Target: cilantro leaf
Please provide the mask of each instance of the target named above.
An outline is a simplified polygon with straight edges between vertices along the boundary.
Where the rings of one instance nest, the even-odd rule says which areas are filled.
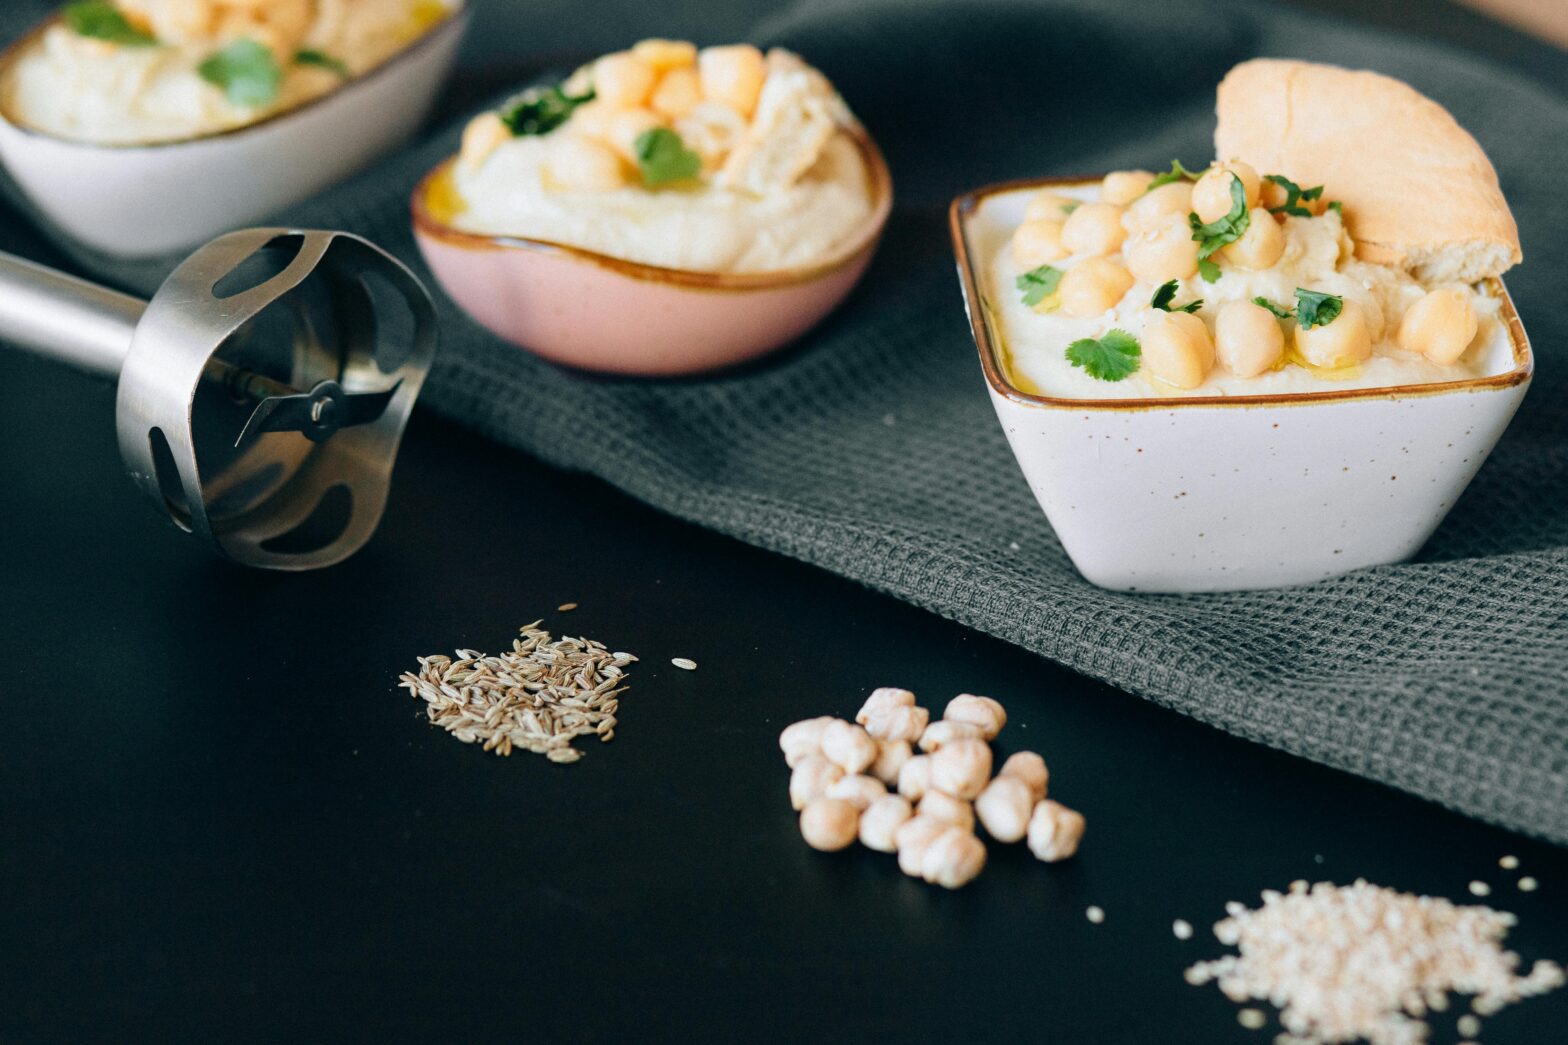
[[[1326,208],[1334,211],[1342,216],[1343,214],[1343,206],[1342,201],[1335,200],[1328,203]]]
[[[548,134],[569,119],[577,107],[593,100],[597,96],[593,90],[578,96],[568,95],[560,85],[529,88],[498,109],[498,114],[513,136],[518,137]]]
[[[255,107],[269,104],[277,100],[281,86],[283,73],[272,50],[252,38],[240,38],[209,57],[197,68],[202,79],[224,90],[228,100],[236,106]]]
[[[1233,206],[1226,215],[1212,222],[1204,223],[1196,213],[1189,213],[1188,220],[1193,233],[1192,238],[1200,244],[1198,255],[1200,273],[1206,282],[1216,282],[1220,277],[1220,268],[1209,259],[1217,251],[1241,238],[1250,226],[1250,214],[1247,207],[1245,190],[1240,177],[1233,174],[1229,190]]]
[[[1178,288],[1179,282],[1173,279],[1161,285],[1156,291],[1151,300],[1151,308],[1169,312],[1173,311],[1191,313],[1195,313],[1203,306],[1203,299],[1197,299],[1185,305],[1174,308],[1170,307]]]
[[[1294,315],[1293,310],[1280,306],[1261,296],[1252,298],[1252,303],[1267,310],[1279,319],[1291,319]]]
[[[1023,292],[1022,303],[1027,306],[1033,306],[1056,292],[1064,272],[1046,263],[1021,275],[1015,281],[1016,288]]]
[[[1181,180],[1196,181],[1199,175],[1186,169],[1178,159],[1173,159],[1169,171],[1156,175],[1147,188],[1145,194],[1164,185]]]
[[[111,3],[106,0],[81,0],[65,7],[63,13],[64,22],[72,31],[81,36],[123,45],[138,46],[156,45],[158,41],[153,35],[136,27]]]
[[[695,177],[701,169],[701,159],[698,154],[688,149],[678,134],[669,128],[659,127],[644,132],[634,141],[634,150],[645,187],[654,187]]]
[[[1341,315],[1343,305],[1342,297],[1308,290],[1303,288],[1297,288],[1295,294],[1297,301],[1296,315],[1301,329],[1310,329],[1315,326],[1327,326]]]
[[[1061,211],[1066,215],[1070,215],[1074,212],[1081,206],[1081,202],[1077,201],[1070,201],[1059,206]]]
[[[1066,358],[1073,366],[1083,369],[1089,376],[1106,381],[1120,381],[1136,371],[1140,367],[1141,347],[1136,338],[1122,330],[1114,329],[1099,339],[1081,339],[1070,344],[1065,351]]]
[[[351,70],[345,62],[322,51],[315,49],[301,49],[295,53],[293,61],[299,65],[312,66],[322,68],[332,72],[345,79],[351,77]]]

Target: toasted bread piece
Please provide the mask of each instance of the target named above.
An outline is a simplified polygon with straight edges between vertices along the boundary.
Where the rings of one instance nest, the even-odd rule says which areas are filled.
[[[1503,273],[1522,259],[1517,227],[1501,191],[1495,170],[1474,138],[1442,107],[1402,82],[1379,74],[1293,60],[1257,59],[1235,66],[1218,86],[1215,142],[1217,159],[1243,159],[1263,174],[1280,173],[1306,187],[1323,184],[1326,198],[1339,201],[1361,259],[1398,267],[1427,282],[1476,281]]]

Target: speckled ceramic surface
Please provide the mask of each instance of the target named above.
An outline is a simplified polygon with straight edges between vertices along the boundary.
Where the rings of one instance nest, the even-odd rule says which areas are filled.
[[[975,240],[985,233],[980,202],[994,194],[1076,183],[1082,179],[1049,179],[980,189],[953,202],[952,229],[966,303],[993,405],[1020,467],[1067,553],[1086,578],[1103,587],[1130,591],[1185,592],[1249,589],[1310,583],[1368,566],[1397,562],[1412,556],[1437,527],[1481,466],[1517,409],[1531,381],[1532,359],[1528,342],[1501,281],[1490,288],[1501,300],[1509,342],[1485,377],[1447,383],[1282,396],[1072,400],[1025,393],[1009,379],[1003,340],[986,306]]]
[[[302,201],[357,171],[411,136],[427,115],[452,64],[470,15],[466,8],[378,68],[309,103],[248,126],[191,140],[143,146],[102,146],[65,140],[19,127],[0,116],[0,161],[31,204],[58,228],[91,249],[116,257],[150,257],[183,250]],[[10,61],[32,36],[20,40],[0,61]]]

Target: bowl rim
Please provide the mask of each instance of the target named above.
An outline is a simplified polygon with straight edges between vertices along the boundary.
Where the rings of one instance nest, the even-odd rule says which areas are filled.
[[[1509,292],[1500,277],[1488,277],[1484,282],[1500,303],[1500,312],[1515,360],[1512,368],[1499,374],[1460,380],[1313,392],[1221,396],[1217,395],[1098,399],[1078,399],[1030,393],[1017,387],[1008,375],[1000,333],[993,339],[986,301],[967,239],[968,222],[980,205],[992,196],[1032,189],[1088,185],[1103,180],[1104,174],[1033,177],[992,183],[955,197],[949,208],[949,227],[969,323],[988,385],[995,394],[1022,405],[1075,410],[1166,410],[1200,407],[1227,407],[1298,406],[1365,399],[1392,399],[1506,388],[1530,381],[1535,365],[1529,341]]]
[[[66,137],[29,126],[11,117],[4,96],[0,92],[0,124],[22,136],[80,149],[118,154],[166,149],[238,137],[302,115],[383,74],[417,54],[430,48],[453,31],[461,32],[472,16],[472,0],[455,0],[456,5],[442,21],[432,26],[418,38],[365,72],[347,79],[332,89],[290,108],[273,112],[257,120],[223,130],[149,142],[104,143]],[[63,11],[56,11],[0,50],[0,88],[7,73],[29,47],[63,18]]]
[[[844,129],[859,148],[866,167],[874,199],[873,211],[859,235],[826,261],[768,272],[726,273],[673,268],[632,261],[569,244],[514,235],[474,233],[456,229],[431,214],[426,200],[433,182],[452,168],[459,157],[455,154],[441,161],[419,180],[411,196],[412,220],[415,234],[455,248],[478,251],[527,251],[586,262],[636,280],[707,290],[742,291],[777,288],[816,281],[851,266],[875,247],[892,211],[893,191],[891,172],[880,149],[865,128],[858,124]]]

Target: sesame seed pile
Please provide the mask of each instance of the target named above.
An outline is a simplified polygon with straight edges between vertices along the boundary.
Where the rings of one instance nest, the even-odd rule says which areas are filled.
[[[1427,1040],[1426,1013],[1446,1010],[1450,991],[1475,996],[1471,1007],[1481,1016],[1564,985],[1564,970],[1553,961],[1539,960],[1527,974],[1518,974],[1519,957],[1501,946],[1516,917],[1482,906],[1458,906],[1444,899],[1404,894],[1360,880],[1351,885],[1293,883],[1288,892],[1264,891],[1262,907],[1254,910],[1232,903],[1214,931],[1221,943],[1237,947],[1238,953],[1191,966],[1185,977],[1193,985],[1215,982],[1232,1001],[1265,1000],[1278,1007],[1286,1033],[1276,1038],[1276,1045],[1327,1045],[1364,1040],[1373,1045],[1419,1045]]]

